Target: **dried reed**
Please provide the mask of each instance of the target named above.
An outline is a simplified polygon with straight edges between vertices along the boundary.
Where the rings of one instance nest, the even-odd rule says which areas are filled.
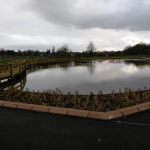
[[[149,101],[150,101],[150,89],[146,89],[148,88],[146,86],[143,91],[140,89],[136,90],[138,91],[134,91],[134,89],[129,88],[125,88],[125,92],[123,93],[122,94],[120,89],[118,94],[114,90],[109,94],[102,94],[102,90],[96,95],[95,96],[92,92],[88,95],[79,95],[78,91],[75,92],[75,94],[70,93],[70,92],[65,95],[63,95],[59,89],[56,89],[56,91],[49,90],[41,92],[40,91],[34,92],[30,92],[29,89],[23,90],[25,91],[19,90],[14,90],[8,89],[2,92],[2,99],[6,101],[20,102],[32,104],[36,104],[49,106],[60,107],[78,109],[86,110],[99,111],[109,111],[118,109],[131,106]]]

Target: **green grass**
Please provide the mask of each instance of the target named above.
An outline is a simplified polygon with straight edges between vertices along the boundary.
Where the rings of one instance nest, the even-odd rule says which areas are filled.
[[[32,57],[27,56],[17,56],[13,57],[0,57],[0,63],[5,63],[14,61],[19,60],[23,60],[32,59]],[[136,55],[132,56],[109,56],[95,57],[90,57],[93,59],[118,59],[133,58],[141,58],[146,56],[144,55]],[[35,59],[42,59],[47,58],[49,57],[33,57]],[[68,58],[69,57],[65,58],[68,59]],[[150,58],[150,55],[148,55],[149,56]],[[65,59],[64,57],[63,59]]]
[[[17,56],[13,57],[0,57],[0,63],[5,63],[14,61],[19,60],[23,60],[32,59],[32,57],[27,56]],[[35,59],[43,59],[47,57],[45,57],[33,57]]]

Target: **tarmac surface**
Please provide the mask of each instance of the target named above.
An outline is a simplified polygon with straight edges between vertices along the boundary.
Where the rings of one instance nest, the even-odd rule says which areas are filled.
[[[70,116],[59,115],[47,113],[35,112],[26,110],[16,109],[10,108],[0,107],[0,150],[14,150],[18,149],[25,150],[31,149],[44,150],[50,149],[51,150],[60,150],[64,149],[79,150],[97,150],[106,149],[117,150],[143,149],[145,150],[150,149],[150,110],[143,112],[138,113],[130,116],[109,121],[97,120],[96,119],[82,118]]]

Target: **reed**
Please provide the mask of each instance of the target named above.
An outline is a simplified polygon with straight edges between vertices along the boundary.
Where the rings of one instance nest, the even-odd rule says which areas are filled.
[[[97,94],[92,93],[92,92],[88,95],[79,95],[78,91],[77,91],[73,94],[69,92],[65,95],[61,93],[60,89],[56,89],[56,91],[48,90],[40,92],[41,91],[34,92],[30,92],[29,89],[23,90],[25,91],[19,90],[11,90],[11,88],[6,90],[2,92],[2,99],[6,101],[19,102],[42,105],[49,106],[60,107],[78,109],[86,110],[103,112],[107,111],[116,110],[122,108],[127,107],[146,102],[150,101],[150,89],[148,89],[145,86],[144,90],[138,89],[135,92],[134,89],[128,88],[130,89],[126,88],[125,89],[124,93],[123,91],[122,93],[120,89],[118,94],[114,90],[109,94],[102,94],[102,90]]]

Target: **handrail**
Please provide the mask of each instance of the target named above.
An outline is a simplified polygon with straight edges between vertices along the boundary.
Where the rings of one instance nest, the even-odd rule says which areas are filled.
[[[54,63],[67,62],[75,61],[76,62],[82,62],[80,61],[84,62],[89,61],[92,59],[90,58],[86,58],[83,57],[79,58],[60,58],[44,59],[34,59],[22,60],[18,60],[11,62],[6,63],[4,64],[0,64],[0,80],[6,79],[9,78],[13,79],[13,77],[19,74],[20,74],[29,67],[35,66],[34,67],[36,66],[34,65],[41,65]]]

